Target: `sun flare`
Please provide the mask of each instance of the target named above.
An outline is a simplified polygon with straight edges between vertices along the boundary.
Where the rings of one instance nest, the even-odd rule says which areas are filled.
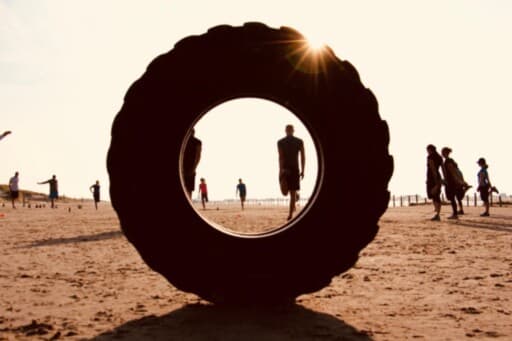
[[[322,38],[318,36],[310,35],[311,36],[307,36],[306,39],[309,49],[316,51],[319,51],[323,49],[326,45],[326,44],[322,39]]]

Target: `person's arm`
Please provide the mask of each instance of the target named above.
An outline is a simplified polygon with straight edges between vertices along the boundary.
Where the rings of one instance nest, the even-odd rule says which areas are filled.
[[[237,196],[239,191],[239,187],[237,184],[236,189],[235,196]]]
[[[436,177],[435,182],[436,180],[436,184],[440,184],[442,183],[442,179],[439,175],[439,174],[436,169],[434,162],[432,159],[429,159],[428,164],[430,170],[432,174]]]
[[[282,172],[284,168],[284,158],[282,150],[278,144],[278,149],[279,165],[279,171]]]
[[[301,144],[300,152],[301,166],[301,171],[300,175],[302,179],[304,178],[305,164],[305,151],[304,146],[305,145]]]
[[[50,182],[50,180],[45,180],[47,181],[39,182],[37,183],[39,184],[46,184]]]
[[[492,186],[490,179],[490,178],[487,171],[485,173],[485,178],[487,179],[487,183],[490,189]]]
[[[93,189],[94,185],[91,185],[89,188],[90,192],[93,193]]]

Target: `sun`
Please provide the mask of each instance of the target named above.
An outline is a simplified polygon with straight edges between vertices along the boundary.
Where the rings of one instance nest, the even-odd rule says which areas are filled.
[[[326,44],[320,35],[309,35],[307,36],[306,37],[306,41],[308,45],[309,49],[313,50],[314,51],[319,51],[325,48]]]

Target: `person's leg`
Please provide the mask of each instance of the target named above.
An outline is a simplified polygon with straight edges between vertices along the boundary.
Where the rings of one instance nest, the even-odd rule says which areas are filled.
[[[452,208],[452,215],[448,218],[451,219],[456,219],[458,218],[457,213],[457,205],[455,195],[455,190],[452,188],[448,186],[446,188],[445,186],[445,191],[447,199],[449,200]]]
[[[52,196],[51,201],[51,208],[54,208],[54,199]]]
[[[491,215],[489,213],[489,209],[490,205],[488,200],[484,202],[484,206],[485,210],[483,214],[481,215],[483,216],[487,216]]]
[[[441,204],[440,193],[437,193],[435,196],[434,194],[432,200],[433,202],[435,214],[431,219],[433,221],[439,221],[440,219]]]
[[[457,202],[458,200],[459,208],[459,209],[457,213],[460,215],[462,215],[464,214],[463,205],[464,194],[465,194],[464,188],[463,188],[459,190],[456,196]]]
[[[15,209],[16,209],[15,204],[15,199],[13,196],[12,201],[12,208]]]
[[[201,194],[201,199],[203,210],[205,210],[206,206],[205,208],[205,204],[206,198],[204,194]]]
[[[457,204],[455,198],[452,198],[450,201],[452,209],[452,215],[447,219],[456,219],[458,217],[457,208]]]
[[[490,208],[489,199],[489,195],[488,188],[484,188],[482,189],[481,190],[480,195],[483,202],[483,205],[485,209],[484,213],[481,214],[481,216],[489,216],[489,206]]]
[[[289,214],[288,219],[289,221],[292,217],[293,213],[295,209],[296,199],[296,190],[290,190],[290,201]]]

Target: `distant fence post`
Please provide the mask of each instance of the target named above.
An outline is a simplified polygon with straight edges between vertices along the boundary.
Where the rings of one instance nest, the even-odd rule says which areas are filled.
[[[442,192],[441,194],[441,201],[444,202],[445,200],[444,194]]]
[[[419,198],[418,194],[415,195],[416,203],[417,205],[419,202]]]
[[[493,198],[494,196],[492,192],[491,191],[490,200],[490,206],[493,206]]]
[[[502,200],[501,196],[502,195],[498,196],[499,202],[499,207],[502,207]]]
[[[424,201],[425,204],[427,204],[427,198],[425,198]]]
[[[404,206],[403,205],[403,198],[404,197],[400,196],[400,207]]]
[[[466,195],[466,205],[468,208],[470,204],[469,203],[469,199],[470,201],[469,196],[470,195]]]
[[[477,193],[474,193],[474,206],[477,207]]]
[[[393,207],[396,207],[396,199],[394,194],[392,197],[393,205]]]
[[[407,198],[408,200],[408,206],[411,206],[411,197],[409,194]]]

